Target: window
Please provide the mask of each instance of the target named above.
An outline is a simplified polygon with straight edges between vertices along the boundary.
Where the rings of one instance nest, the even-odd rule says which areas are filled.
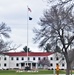
[[[50,65],[51,66],[53,66],[52,62]]]
[[[43,59],[45,60],[45,56]]]
[[[19,60],[18,56],[16,59],[17,60]]]
[[[24,57],[20,58],[23,60],[24,60]]]
[[[23,63],[21,63],[21,67],[22,67],[26,64]]]
[[[35,57],[33,57],[33,60],[35,60]]]
[[[6,63],[4,63],[4,67],[6,67]]]
[[[36,63],[32,63],[32,64],[35,68],[36,64]]]
[[[64,58],[61,59],[64,60]]]
[[[59,60],[58,56],[57,58],[56,56],[56,60]]]
[[[62,66],[63,67],[66,65],[63,63]]]
[[[19,65],[17,62],[16,66],[18,67]]]
[[[4,60],[6,60],[6,57],[4,57]]]
[[[13,60],[13,57],[11,57],[11,60]]]
[[[1,61],[1,56],[0,59]]]
[[[51,60],[53,60],[52,56],[50,59]]]
[[[40,60],[40,57],[37,59]]]

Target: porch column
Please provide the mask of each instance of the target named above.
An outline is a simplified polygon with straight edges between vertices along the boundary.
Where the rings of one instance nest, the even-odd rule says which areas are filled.
[[[19,69],[21,69],[21,62],[19,65]]]
[[[36,62],[36,70],[38,68],[38,64]]]
[[[26,62],[24,63],[25,65],[24,66],[26,67]]]
[[[24,68],[25,70],[26,63],[24,63]]]
[[[32,61],[31,64],[31,70],[33,68],[32,65]]]

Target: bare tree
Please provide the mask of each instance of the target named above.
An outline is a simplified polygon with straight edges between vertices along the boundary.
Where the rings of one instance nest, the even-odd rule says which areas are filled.
[[[9,41],[5,42],[7,41],[3,41],[8,38],[10,38],[9,32],[10,33],[11,32],[11,28],[6,25],[5,23],[1,23],[0,26],[0,53],[7,52],[7,51],[16,50],[20,45],[18,47],[16,46],[11,46],[12,42],[7,42]]]
[[[70,2],[73,2],[73,0],[47,0],[48,4],[51,4],[53,7],[52,3],[55,3],[53,4],[57,6],[60,5],[64,5],[68,3],[69,3],[70,6]]]
[[[0,38],[1,40],[3,35],[4,38],[10,38],[9,33],[10,31],[11,33],[11,28],[9,27],[7,27],[5,23],[1,23],[0,26]]]
[[[54,6],[51,7],[51,9],[46,10],[43,15],[44,16],[40,18],[39,26],[40,25],[41,26],[40,29],[34,29],[34,34],[35,32],[36,36],[34,39],[35,42],[38,42],[39,40],[39,47],[43,47],[48,43],[50,43],[52,47],[51,48],[52,51],[56,52],[56,51],[64,55],[64,56],[66,60],[67,66],[66,75],[69,75],[70,73],[71,66],[72,60],[69,59],[69,54],[68,52],[70,48],[70,45],[74,45],[74,17],[72,11],[73,6],[67,8],[67,9],[62,6],[63,7],[59,6],[54,5]]]
[[[38,64],[42,65],[44,68],[44,66],[48,66],[49,67],[50,66],[50,62],[48,58],[46,57],[42,58],[41,60],[39,60]]]

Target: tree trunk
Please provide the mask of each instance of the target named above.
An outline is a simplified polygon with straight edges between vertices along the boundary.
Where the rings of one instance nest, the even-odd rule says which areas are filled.
[[[68,61],[67,64],[66,75],[70,75],[70,63]]]

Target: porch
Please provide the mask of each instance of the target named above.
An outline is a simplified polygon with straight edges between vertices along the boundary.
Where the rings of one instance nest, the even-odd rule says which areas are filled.
[[[20,62],[19,65],[20,68],[23,69],[27,68],[28,67],[30,69],[38,69],[38,63],[37,62],[29,61],[23,61],[25,62]]]

